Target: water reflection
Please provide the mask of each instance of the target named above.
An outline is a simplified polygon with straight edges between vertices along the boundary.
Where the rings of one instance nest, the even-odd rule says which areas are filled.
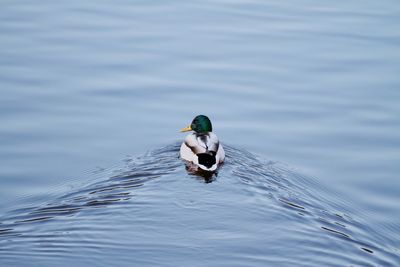
[[[223,165],[221,164],[216,171],[211,172],[203,170],[199,168],[194,164],[189,162],[184,162],[186,171],[189,175],[202,182],[209,183],[215,181],[218,175],[218,171],[222,168]]]

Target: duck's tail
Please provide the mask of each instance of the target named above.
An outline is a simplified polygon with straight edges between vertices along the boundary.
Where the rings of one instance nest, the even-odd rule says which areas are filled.
[[[198,164],[200,168],[207,171],[211,171],[215,170],[217,166],[216,157],[215,153],[199,153],[198,155],[197,153],[198,160]]]

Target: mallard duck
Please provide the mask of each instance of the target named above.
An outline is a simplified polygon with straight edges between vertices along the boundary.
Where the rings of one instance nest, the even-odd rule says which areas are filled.
[[[223,162],[225,157],[225,153],[223,148],[219,141],[217,136],[212,131],[212,125],[210,120],[207,116],[199,115],[194,118],[192,122],[188,127],[181,129],[181,132],[194,131],[186,136],[186,137],[180,148],[180,157],[185,160],[193,163],[199,167],[203,170],[208,171],[215,171],[219,164]]]

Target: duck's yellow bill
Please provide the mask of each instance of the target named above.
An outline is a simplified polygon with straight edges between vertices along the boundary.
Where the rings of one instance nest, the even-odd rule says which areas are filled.
[[[180,132],[185,132],[193,130],[192,129],[190,125],[186,127],[181,129]]]

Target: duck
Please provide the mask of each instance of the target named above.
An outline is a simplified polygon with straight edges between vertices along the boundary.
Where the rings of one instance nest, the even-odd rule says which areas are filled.
[[[193,120],[190,125],[180,130],[180,132],[184,132],[193,131],[189,133],[184,140],[180,148],[180,157],[184,160],[193,164],[204,171],[213,172],[217,170],[218,166],[224,162],[225,156],[225,152],[216,134],[212,132],[212,124],[209,118],[204,115],[198,115]]]

